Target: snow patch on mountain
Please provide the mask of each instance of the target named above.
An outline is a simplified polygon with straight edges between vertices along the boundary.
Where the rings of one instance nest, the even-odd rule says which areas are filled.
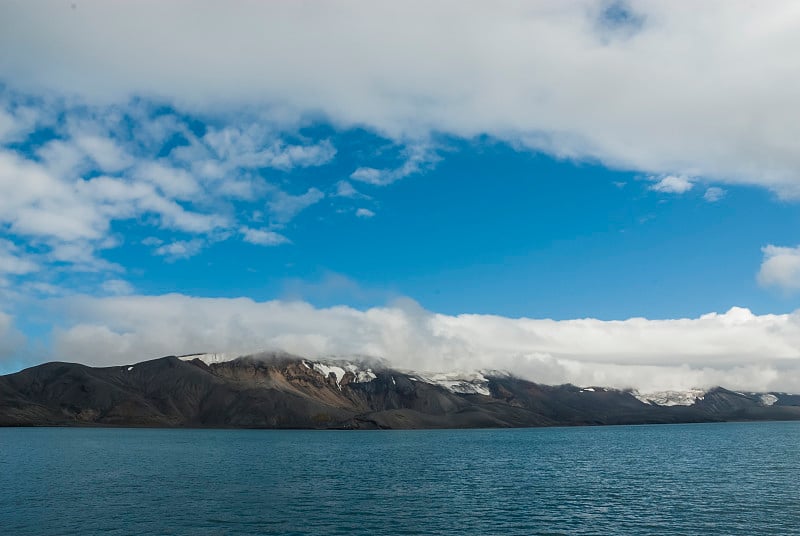
[[[326,379],[332,374],[335,376],[336,385],[341,389],[341,382],[345,374],[345,370],[338,366],[329,366],[325,364],[321,363],[312,363],[312,368],[316,371],[323,375]]]
[[[778,397],[770,393],[765,394],[761,394],[760,397],[759,396],[761,405],[766,406],[772,406],[778,401]]]
[[[645,393],[640,393],[637,391],[632,391],[632,395],[642,402],[653,405],[664,406],[692,406],[699,400],[703,400],[707,391],[700,389],[691,389],[684,391],[664,391]]]
[[[422,375],[416,374],[414,379],[430,384],[442,387],[453,393],[460,394],[477,394],[485,396],[490,396],[490,391],[488,385],[489,381],[482,372],[475,372],[471,373],[438,373]]]
[[[197,353],[178,356],[182,361],[191,361],[195,359],[198,359],[208,365],[234,360],[241,355],[227,352],[223,352],[221,353]]]
[[[377,378],[376,374],[369,368],[365,369],[361,369],[357,366],[352,364],[347,364],[345,367],[346,369],[354,374],[355,378],[354,383],[368,383]]]
[[[331,373],[335,376],[337,387],[341,388],[341,383],[346,373],[349,372],[353,374],[354,378],[353,383],[368,383],[377,378],[377,377],[371,368],[362,368],[356,364],[344,362],[338,363],[309,362],[304,360],[303,363],[306,367],[313,369],[323,375],[327,379]]]

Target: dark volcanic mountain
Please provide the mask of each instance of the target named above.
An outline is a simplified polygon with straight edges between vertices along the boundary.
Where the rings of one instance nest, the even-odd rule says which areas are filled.
[[[0,426],[74,425],[276,428],[332,428],[343,429],[504,427],[701,422],[739,420],[771,420],[800,419],[800,397],[778,393],[738,393],[719,388],[705,392],[685,405],[660,405],[628,391],[599,388],[580,388],[572,385],[550,386],[537,384],[500,373],[484,373],[465,378],[443,375],[431,377],[396,371],[373,363],[315,362],[288,355],[265,354],[209,364],[193,356],[160,358],[131,366],[96,368],[70,363],[48,363],[0,378]]]

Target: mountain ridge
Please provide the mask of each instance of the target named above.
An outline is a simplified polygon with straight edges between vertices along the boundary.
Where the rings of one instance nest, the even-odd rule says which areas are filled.
[[[417,373],[393,369],[381,360],[308,359],[283,353],[261,353],[229,359],[207,358],[215,354],[169,356],[124,366],[94,367],[72,363],[50,362],[0,377],[0,426],[120,426],[341,429],[476,428],[701,422],[744,420],[800,420],[800,396],[781,393],[741,393],[718,387],[705,391],[690,404],[660,405],[633,392],[601,387],[551,386],[524,380],[500,371],[475,372],[469,377],[455,373]]]

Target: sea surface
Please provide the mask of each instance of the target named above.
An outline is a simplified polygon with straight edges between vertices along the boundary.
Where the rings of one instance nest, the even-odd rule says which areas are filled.
[[[800,422],[440,431],[288,431],[42,428],[34,429],[0,429],[0,535],[227,535],[272,534],[299,535],[393,535],[397,534],[508,535],[556,534],[585,535],[800,535]]]

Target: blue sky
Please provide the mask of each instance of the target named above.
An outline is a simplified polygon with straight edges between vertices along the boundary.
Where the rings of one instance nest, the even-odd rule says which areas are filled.
[[[749,187],[726,187],[723,198],[711,204],[702,198],[707,186],[702,184],[683,194],[652,192],[653,182],[639,173],[609,170],[601,165],[560,161],[546,155],[516,151],[504,144],[485,140],[468,143],[450,142],[434,167],[387,186],[353,185],[363,198],[325,198],[303,210],[281,230],[291,242],[270,248],[230,239],[208,246],[190,258],[171,261],[154,255],[141,241],[156,233],[166,242],[190,238],[124,221],[117,231],[134,240],[110,251],[104,257],[129,269],[127,280],[139,291],[149,294],[172,292],[221,297],[250,296],[262,300],[284,297],[305,299],[322,307],[342,302],[360,307],[383,304],[396,295],[410,296],[429,309],[450,314],[466,312],[565,319],[588,316],[612,320],[638,316],[661,318],[693,316],[738,305],[760,312],[784,312],[795,308],[795,297],[761,287],[755,278],[763,258],[761,247],[770,242],[790,243],[798,216],[797,208],[767,192]],[[301,195],[311,188],[335,193],[338,181],[346,180],[358,164],[350,155],[339,155],[326,165],[298,171],[262,172],[285,185],[292,195]],[[348,149],[370,155],[386,147],[388,142],[362,132],[330,136],[336,148],[341,137]],[[393,154],[365,159],[370,166],[385,168],[397,166]],[[241,210],[269,212],[263,203],[253,202]],[[357,209],[369,209],[374,216],[358,217]]]
[[[798,20],[790,2],[762,10],[727,2],[687,14],[664,3],[586,1],[567,5],[437,5],[419,12],[393,4],[331,3],[319,11],[300,3],[202,5],[190,21],[181,6],[152,3],[146,11],[124,3],[51,4],[48,16],[20,4],[0,7],[0,12],[0,159],[0,374],[53,358],[107,365],[189,351],[243,351],[272,347],[308,354],[365,353],[424,368],[518,366],[534,379],[635,385],[659,371],[667,388],[753,379],[760,387],[775,386],[798,354],[800,269],[800,189],[796,76],[791,53],[797,35],[779,20]],[[736,37],[751,27],[750,42]]]

